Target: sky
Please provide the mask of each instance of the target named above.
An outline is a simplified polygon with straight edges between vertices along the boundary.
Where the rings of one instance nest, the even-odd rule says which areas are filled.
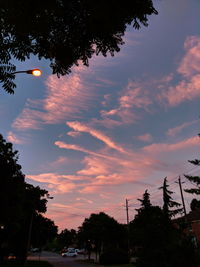
[[[121,223],[126,223],[125,202],[128,198],[130,220],[134,219],[135,209],[140,205],[138,200],[147,188],[151,196],[152,204],[162,205],[162,192],[158,188],[163,184],[163,179],[167,177],[174,199],[181,202],[179,186],[176,182],[180,174],[185,189],[190,185],[185,179],[183,174],[200,175],[200,169],[187,161],[199,157],[200,89],[200,22],[199,18],[200,4],[199,0],[155,0],[154,5],[160,14],[149,17],[149,26],[138,30],[128,27],[124,39],[125,43],[114,57],[95,56],[90,61],[90,67],[79,66],[73,68],[71,74],[60,78],[52,74],[48,61],[38,60],[35,56],[23,63],[16,62],[18,70],[40,68],[43,73],[41,77],[34,77],[19,73],[16,78],[17,87],[13,96],[0,89],[0,129],[5,139],[13,143],[15,149],[19,151],[19,161],[26,176],[27,182],[48,190],[53,199],[49,201],[46,216],[54,221],[60,230],[76,228],[92,213],[105,212]],[[185,193],[184,195],[188,212],[191,196]]]

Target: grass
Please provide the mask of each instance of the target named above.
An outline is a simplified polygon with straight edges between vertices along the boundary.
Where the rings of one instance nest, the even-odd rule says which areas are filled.
[[[51,264],[45,261],[27,261],[27,263],[26,267],[54,267]],[[20,262],[13,260],[9,260],[11,261],[6,261],[0,264],[1,267],[22,267],[25,265],[20,264]]]

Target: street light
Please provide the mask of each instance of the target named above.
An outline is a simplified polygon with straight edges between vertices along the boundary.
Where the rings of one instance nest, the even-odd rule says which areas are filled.
[[[33,70],[19,71],[13,72],[10,74],[14,74],[23,73],[30,74],[36,76],[40,76],[42,73],[43,72],[39,69],[31,69]]]

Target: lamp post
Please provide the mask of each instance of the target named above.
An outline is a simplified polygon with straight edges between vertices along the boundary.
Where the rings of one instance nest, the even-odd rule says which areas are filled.
[[[10,74],[14,74],[23,73],[30,74],[34,76],[40,76],[42,73],[43,72],[39,69],[34,69],[30,70],[20,71],[13,72]]]

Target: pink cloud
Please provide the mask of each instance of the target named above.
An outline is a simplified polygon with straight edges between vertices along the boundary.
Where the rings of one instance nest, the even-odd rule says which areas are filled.
[[[143,109],[147,107],[151,104],[152,104],[152,101],[146,92],[139,87],[136,87],[139,85],[134,82],[129,82],[124,95],[120,97],[119,101],[121,109],[122,108],[133,108],[131,107],[141,108]]]
[[[107,106],[109,104],[111,96],[110,94],[106,94],[105,96],[104,94],[104,101],[102,101],[102,105],[105,106]]]
[[[142,149],[146,152],[149,152],[155,154],[153,153],[170,152],[181,150],[192,147],[193,146],[199,146],[199,137],[196,136],[188,139],[186,139],[177,143],[171,144],[153,144],[145,147]]]
[[[200,121],[198,120],[192,120],[194,121],[186,122],[176,127],[169,129],[168,128],[167,135],[168,135],[173,137],[174,136],[181,132],[182,130]]]
[[[14,144],[21,144],[25,143],[24,139],[17,137],[18,136],[11,131],[9,131],[7,135],[7,141],[8,141]]]
[[[121,121],[117,120],[106,117],[101,118],[103,119],[99,119],[93,118],[91,121],[91,125],[100,125],[105,127],[109,129],[109,128],[111,129],[118,126],[120,126],[124,123]],[[102,112],[101,113],[102,115]]]
[[[167,100],[169,105],[171,106],[175,106],[185,101],[194,99],[195,98],[200,96],[200,74],[194,76],[188,81],[181,81],[178,85],[174,87],[170,87],[169,90],[163,93],[163,98]]]
[[[95,156],[91,157],[88,156],[84,158],[83,162],[87,167],[77,172],[79,173],[77,174],[83,175],[95,176],[97,175],[104,174],[109,174],[110,170],[110,169],[107,163],[107,159],[101,159],[101,161],[96,157]]]
[[[63,121],[67,118],[80,118],[83,112],[89,110],[87,109],[93,105],[92,99],[93,101],[95,98],[95,88],[93,88],[93,85],[86,84],[85,80],[85,76],[89,71],[83,68],[79,67],[78,68],[74,68],[73,72],[74,73],[64,77],[58,78],[54,75],[50,75],[46,81],[46,95],[43,99],[33,100],[29,99],[26,104],[26,106],[15,120],[12,125],[12,127],[22,130],[33,129],[40,129],[43,124],[55,124],[59,123]]]
[[[100,152],[94,152],[90,150],[84,148],[80,146],[72,144],[68,144],[64,142],[60,141],[56,141],[54,144],[60,148],[67,149],[76,150],[74,151],[79,151],[95,156],[102,158],[109,159],[114,159],[114,157],[106,154],[104,154]]]
[[[72,122],[67,122],[66,124],[70,127],[76,131],[80,132],[84,132],[88,133],[94,137],[100,140],[104,143],[109,147],[113,149],[115,149],[121,152],[125,152],[123,148],[115,143],[115,142],[110,139],[112,138],[110,138],[100,131],[99,131],[81,123],[76,121]]]
[[[187,77],[190,77],[200,72],[200,37],[198,36],[191,36],[187,38],[184,44],[184,47],[186,51],[186,53],[182,60],[178,69],[178,72]]]
[[[37,130],[41,128],[42,122],[45,116],[45,113],[37,110],[34,110],[30,108],[24,108],[22,112],[21,113],[12,124],[12,127],[19,130],[23,130],[32,129]]]
[[[54,161],[49,163],[48,165],[49,165],[48,167],[49,169],[49,166],[55,168],[60,168],[58,167],[68,164],[72,164],[70,163],[76,162],[76,161],[68,157],[60,156],[59,158]]]
[[[81,135],[80,132],[74,131],[70,131],[66,134],[73,137],[77,137]]]
[[[115,118],[114,122],[113,122],[112,126],[117,126],[121,124],[130,124],[137,121],[139,118],[138,112],[136,112],[136,109],[139,109],[148,110],[149,107],[153,102],[148,91],[149,90],[144,89],[144,84],[137,82],[129,81],[126,87],[122,90],[121,95],[118,99],[118,102],[117,107],[113,108],[115,109],[106,110],[102,110],[101,113],[102,118],[102,123],[106,122],[106,119]],[[115,120],[116,121],[120,122],[118,124],[114,124]],[[108,127],[110,128],[108,123]],[[106,123],[105,126],[107,125]]]
[[[95,155],[101,156],[101,154],[96,153],[92,151],[86,149],[80,146],[72,144],[68,144],[61,141],[56,141],[54,144],[60,148],[67,149],[76,150],[74,151],[79,151],[90,154]]]
[[[184,47],[186,52],[178,67],[177,72],[183,76],[182,80],[175,86],[170,86],[168,90],[165,89],[158,97],[162,100],[162,102],[167,100],[169,106],[176,106],[182,103],[182,102],[192,100],[200,96],[200,73],[199,75],[200,69],[200,36],[190,36],[185,40]]]
[[[144,142],[151,142],[153,139],[152,135],[148,133],[146,133],[146,134],[138,136],[137,139]]]
[[[40,173],[42,174],[32,175],[31,174],[27,175],[28,178],[41,183],[46,183],[49,191],[54,194],[62,194],[67,192],[71,192],[75,189],[77,188],[77,183],[76,185],[75,181],[87,180],[87,177],[80,176],[74,175],[62,175],[55,173]]]
[[[74,209],[73,206],[70,206],[70,208],[58,207],[52,207],[50,206],[47,211],[46,216],[50,218],[54,221],[56,225],[59,225],[59,229],[62,230],[67,228],[68,229],[74,229],[78,228],[89,214],[90,213]],[[70,213],[69,211],[70,209]]]

